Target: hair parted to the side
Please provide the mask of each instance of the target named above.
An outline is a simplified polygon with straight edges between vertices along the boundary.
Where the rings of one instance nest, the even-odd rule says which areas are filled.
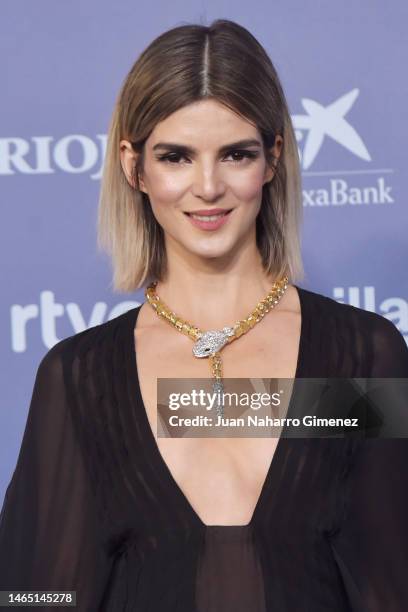
[[[122,139],[129,140],[141,155],[134,171],[136,186],[138,173],[143,172],[144,143],[156,125],[172,113],[189,104],[207,98],[215,99],[255,125],[261,134],[267,161],[271,163],[267,149],[273,146],[276,133],[283,137],[282,149],[273,179],[264,185],[261,208],[256,220],[256,239],[265,271],[279,279],[287,273],[290,283],[302,279],[304,275],[301,253],[300,229],[303,214],[299,156],[292,123],[284,93],[277,73],[266,51],[249,31],[233,21],[217,19],[209,26],[192,24],[178,26],[160,35],[142,52],[126,77],[118,95],[109,128],[102,178],[98,212],[98,247],[111,255],[113,267],[113,289],[119,292],[132,292],[155,280],[163,280],[166,273],[166,258],[163,230],[154,217],[148,196],[143,192],[130,186],[121,165],[119,144]]]

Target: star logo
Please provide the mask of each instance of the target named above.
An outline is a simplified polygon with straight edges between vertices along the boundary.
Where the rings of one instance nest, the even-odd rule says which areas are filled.
[[[301,153],[302,169],[308,169],[316,158],[326,135],[358,157],[366,161],[371,161],[370,155],[364,143],[358,133],[344,117],[353,105],[360,92],[357,87],[325,107],[318,102],[308,98],[302,98],[301,103],[307,114],[301,115],[292,115],[292,120],[297,137],[301,140],[304,135],[298,130],[304,130],[308,131],[305,144]]]

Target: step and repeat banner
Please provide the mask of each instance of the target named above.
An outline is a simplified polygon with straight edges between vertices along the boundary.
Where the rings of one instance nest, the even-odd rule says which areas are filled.
[[[155,0],[146,4],[130,0],[57,3],[50,0],[26,1],[1,2],[0,12],[1,84],[0,148],[2,296],[0,306],[2,388],[0,410],[0,504],[14,468],[22,438],[37,367],[43,355],[61,339],[112,318],[144,301],[143,292],[116,295],[111,289],[111,263],[96,248],[96,213],[108,126],[115,99],[123,79],[141,51],[163,31],[187,23],[210,24],[215,18],[231,18],[250,30],[266,48],[280,76],[287,97],[296,134],[302,171],[304,218],[302,238],[305,277],[300,286],[387,317],[398,327],[408,343],[408,226],[405,139],[407,132],[406,26],[408,15],[407,3],[397,0],[391,7],[379,2],[336,3],[288,1],[228,2],[181,0],[175,4]]]

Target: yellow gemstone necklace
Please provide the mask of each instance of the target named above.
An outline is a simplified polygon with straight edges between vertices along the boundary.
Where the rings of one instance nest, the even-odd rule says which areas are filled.
[[[220,395],[224,388],[222,380],[222,365],[220,352],[224,346],[237,339],[254,327],[255,324],[262,320],[266,313],[276,306],[285,292],[288,285],[288,277],[284,276],[281,280],[275,282],[266,297],[260,301],[252,312],[245,318],[237,322],[231,327],[225,327],[221,330],[214,330],[204,331],[183,319],[169,309],[157,294],[155,289],[158,281],[154,281],[146,288],[145,293],[146,298],[158,316],[165,320],[182,333],[196,341],[192,350],[194,356],[198,358],[209,358],[211,373],[215,379],[213,390],[217,395],[216,410],[219,416],[224,416],[223,405]]]

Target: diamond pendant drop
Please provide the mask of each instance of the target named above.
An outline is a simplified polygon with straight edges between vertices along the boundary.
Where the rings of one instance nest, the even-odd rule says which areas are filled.
[[[224,416],[224,410],[223,399],[222,394],[224,390],[224,386],[221,380],[217,379],[213,384],[213,393],[217,394],[215,405],[215,411],[217,415],[223,418]]]

